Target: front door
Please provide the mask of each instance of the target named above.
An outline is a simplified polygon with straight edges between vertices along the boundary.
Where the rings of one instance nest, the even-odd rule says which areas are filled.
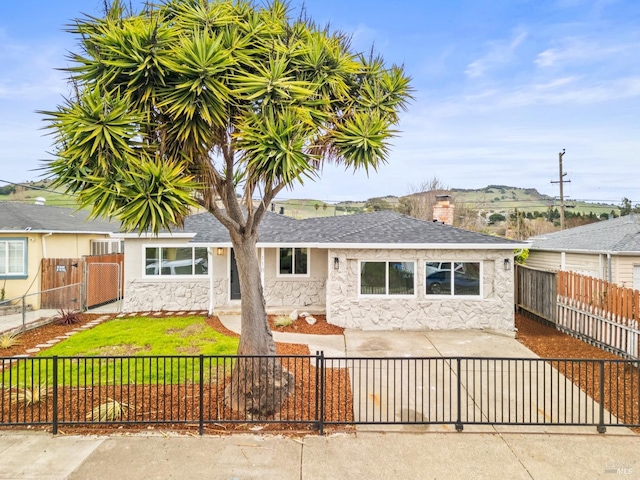
[[[234,250],[230,249],[231,253],[230,262],[230,300],[241,300],[240,282],[239,282],[237,266],[235,258]]]

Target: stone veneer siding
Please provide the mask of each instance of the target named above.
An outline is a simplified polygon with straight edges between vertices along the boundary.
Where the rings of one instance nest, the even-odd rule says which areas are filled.
[[[156,311],[208,310],[209,306],[209,279],[187,280],[170,279],[159,281],[137,280],[126,283],[126,293],[123,308],[123,312]],[[324,306],[326,297],[326,281],[322,279],[311,279],[300,278],[288,280],[266,279],[264,293],[267,306]],[[227,279],[214,279],[214,295],[216,307],[227,305],[229,296]]]
[[[209,310],[209,278],[198,279],[178,280],[177,279],[153,281],[136,280],[127,283],[125,287],[125,297],[123,307],[123,312],[159,311]],[[226,279],[214,279],[214,294],[216,301],[216,305],[227,303],[228,295]]]
[[[489,329],[499,331],[514,332],[514,280],[513,265],[509,271],[504,271],[504,258],[513,258],[512,251],[434,250],[332,250],[328,256],[340,258],[339,269],[329,269],[327,304],[328,322],[347,328],[391,330],[444,329]],[[399,298],[394,296],[370,298],[359,296],[359,260],[415,261],[416,296],[412,298]],[[482,261],[482,298],[453,297],[449,298],[426,296],[425,291],[425,265],[426,261]]]
[[[302,277],[284,280],[277,279],[265,279],[264,295],[267,306],[323,306],[326,302],[326,280],[315,278],[310,279]]]

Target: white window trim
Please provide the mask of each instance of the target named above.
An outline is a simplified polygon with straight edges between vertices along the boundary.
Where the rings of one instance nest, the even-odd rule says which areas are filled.
[[[5,267],[7,267],[7,271],[4,273],[0,273],[0,279],[23,279],[28,277],[28,243],[27,238],[21,237],[10,237],[5,238],[0,238],[0,242],[5,243],[7,246],[6,254],[7,254]],[[8,247],[9,243],[21,243],[23,248],[22,263],[22,268],[21,272],[8,272],[9,260],[9,249]]]
[[[440,299],[445,298],[449,299],[453,298],[458,299],[483,299],[484,271],[484,261],[480,260],[426,260],[424,263],[424,283],[423,288],[425,299]],[[431,294],[426,292],[427,286],[426,276],[427,266],[426,268],[427,263],[479,263],[479,272],[480,282],[479,295],[464,295],[458,294],[457,296],[453,291],[453,287],[451,293],[447,294]]]
[[[148,280],[152,279],[156,280],[163,279],[161,280],[182,279],[200,279],[204,280],[210,276],[212,272],[211,271],[212,265],[208,264],[208,273],[204,274],[191,274],[169,275],[164,275],[160,274],[156,275],[148,275],[146,272],[146,252],[147,248],[157,248],[161,250],[164,248],[191,248],[192,252],[192,263],[195,255],[195,248],[205,248],[208,252],[208,248],[206,245],[182,244],[144,244],[142,247],[141,261],[142,275],[143,278]],[[209,259],[209,254],[207,254],[207,259]],[[193,262],[192,264],[192,270],[193,268]]]
[[[278,247],[275,252],[276,256],[276,277],[281,278],[309,278],[311,275],[311,249],[308,247],[296,247],[292,246],[290,247]],[[284,274],[280,273],[280,250],[284,248],[292,250],[292,258],[293,270],[295,270],[295,248],[303,249],[307,249],[307,272],[304,274],[290,273],[292,274]]]
[[[417,280],[418,276],[417,267],[419,262],[417,260],[383,259],[364,259],[362,260],[358,260],[358,281],[357,290],[359,298],[368,299],[374,298],[383,299],[398,299],[417,298]],[[414,263],[413,294],[403,295],[393,294],[387,293],[383,294],[362,294],[361,289],[361,277],[362,263],[382,263],[382,262],[386,263],[385,276],[385,288],[388,292],[389,288],[389,263]]]

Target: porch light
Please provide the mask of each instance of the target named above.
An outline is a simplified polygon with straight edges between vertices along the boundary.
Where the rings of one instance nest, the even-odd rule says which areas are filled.
[[[222,256],[224,253],[224,249],[220,247],[218,247],[217,250],[217,254],[218,256]]]
[[[506,271],[510,271],[511,269],[511,262],[509,258],[505,258],[507,259],[504,259],[504,270]]]
[[[338,257],[334,257],[334,270],[338,270],[339,268],[339,259]]]

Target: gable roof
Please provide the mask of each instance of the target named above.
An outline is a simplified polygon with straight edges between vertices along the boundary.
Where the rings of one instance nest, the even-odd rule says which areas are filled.
[[[440,248],[486,248],[506,249],[523,248],[524,244],[506,239],[469,231],[438,223],[427,222],[390,211],[375,212],[343,216],[321,217],[298,220],[267,211],[259,227],[259,245],[264,246],[275,246],[285,244],[296,244],[323,247],[372,248],[424,248],[430,246]],[[229,244],[229,235],[225,227],[221,224],[209,212],[188,217],[181,231],[195,233],[191,242],[206,243]]]
[[[530,250],[566,251],[604,253],[640,253],[640,215],[635,214],[597,222],[531,238]]]
[[[69,208],[10,202],[0,202],[0,233],[14,232],[19,233],[29,232],[34,233],[98,233],[105,234],[119,231],[120,223],[101,220],[88,220],[89,212],[82,210],[74,210]]]

